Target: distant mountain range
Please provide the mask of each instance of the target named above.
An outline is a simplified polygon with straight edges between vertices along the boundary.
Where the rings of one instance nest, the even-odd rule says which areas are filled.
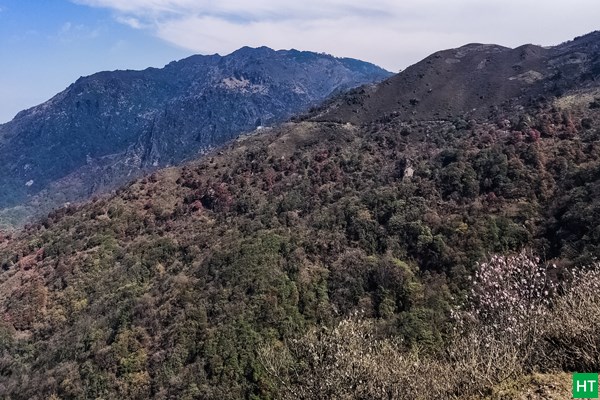
[[[4,212],[4,217],[18,221],[33,212],[42,212],[68,201],[83,199],[95,193],[114,188],[150,170],[176,164],[199,155],[245,132],[276,123],[317,104],[331,95],[357,86],[382,80],[392,74],[376,66],[357,60],[295,50],[277,51],[264,47],[252,48],[245,47],[227,56],[194,56],[172,63],[161,69],[151,68],[141,71],[125,71],[103,72],[81,78],[62,92],[43,104],[21,112],[10,122],[0,126],[0,209],[13,208]]]

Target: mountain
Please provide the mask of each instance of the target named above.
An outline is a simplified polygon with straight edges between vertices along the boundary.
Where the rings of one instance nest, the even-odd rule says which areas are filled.
[[[443,118],[424,108],[413,114],[403,111],[402,102],[412,85],[398,86],[416,70],[427,70],[431,57],[377,86],[343,94],[309,115],[235,140],[186,165],[156,171],[118,190],[114,195],[59,209],[19,232],[2,234],[0,247],[0,397],[15,399],[78,399],[93,398],[161,399],[468,398],[520,398],[520,387],[529,387],[543,398],[545,390],[569,390],[569,372],[599,370],[600,288],[600,233],[597,223],[600,211],[600,85],[590,67],[597,56],[599,37],[594,33],[545,51],[563,51],[563,61],[560,91],[522,79],[508,80],[509,87],[485,107],[494,107],[492,115],[463,113],[481,93],[479,86],[465,86],[453,116]],[[499,49],[496,63],[512,65],[516,51],[483,45],[469,51],[471,62],[450,63],[457,76],[466,79],[479,59],[491,58],[490,48]],[[437,92],[431,104],[444,104],[450,94]],[[548,381],[558,375],[559,385]]]
[[[103,72],[79,79],[64,91],[41,105],[19,113],[11,122],[0,126],[0,209],[28,205],[29,209],[15,208],[12,213],[46,210],[62,203],[85,198],[96,192],[114,188],[149,170],[177,164],[186,159],[195,157],[243,133],[281,121],[340,91],[388,77],[389,73],[371,64],[352,59],[337,58],[327,55],[293,50],[275,51],[265,47],[255,49],[246,47],[226,56],[194,56],[172,63],[161,69],[150,68],[143,71],[125,71]]]
[[[600,74],[600,32],[595,32],[555,47],[544,47],[528,44],[514,49],[488,44],[469,44],[459,48],[437,52],[376,87],[357,89],[314,113],[315,120],[350,121],[354,123],[371,122],[383,117],[400,115],[405,119],[451,119],[459,116],[465,118],[490,117],[501,108],[511,106],[526,106],[542,97],[558,96],[570,89],[596,87]]]

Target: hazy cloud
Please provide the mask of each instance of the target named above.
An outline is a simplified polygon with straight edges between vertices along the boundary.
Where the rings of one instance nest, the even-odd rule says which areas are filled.
[[[67,22],[63,24],[60,30],[60,33],[64,34],[70,32],[73,26],[71,22]]]
[[[550,2],[543,0],[411,0],[371,0],[368,4],[362,0],[305,0],[301,2],[286,0],[221,0],[217,2],[210,0],[73,0],[79,4],[112,9],[118,21],[136,29],[146,29],[174,45],[200,53],[227,53],[245,45],[256,46],[265,45],[275,48],[294,48],[327,52],[340,56],[350,56],[372,61],[393,70],[404,67],[439,49],[458,46],[470,42],[490,42],[513,46],[524,43],[555,44],[595,29],[600,16],[597,0],[572,0],[568,2]]]
[[[87,26],[83,24],[74,24],[69,21],[64,23],[63,23],[56,35],[50,35],[48,39],[55,39],[64,44],[69,44],[78,41],[89,39],[93,39],[97,38],[100,34],[99,28],[92,28]]]

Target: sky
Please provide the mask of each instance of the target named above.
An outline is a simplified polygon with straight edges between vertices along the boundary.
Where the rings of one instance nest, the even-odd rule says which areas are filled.
[[[514,47],[524,44],[554,45],[600,28],[600,3],[596,0],[547,1],[543,0],[239,0],[0,0],[0,123],[7,122],[19,111],[46,101],[80,77],[104,70],[162,67],[169,62],[195,54],[228,54],[242,46],[267,46],[277,49],[293,48],[327,53],[342,57],[352,57],[372,62],[394,72],[401,70],[438,50],[457,47],[469,43],[493,43]]]

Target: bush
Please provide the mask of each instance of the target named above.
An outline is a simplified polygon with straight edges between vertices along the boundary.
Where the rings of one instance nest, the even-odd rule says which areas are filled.
[[[401,337],[384,336],[379,320],[355,316],[344,319],[334,328],[313,329],[301,338],[274,342],[260,349],[258,357],[263,369],[276,383],[279,397],[285,399],[330,398],[335,399],[390,398],[398,399],[435,398],[453,399],[489,397],[496,389],[507,383],[519,381],[534,370],[553,371],[560,369],[586,371],[600,369],[600,337],[596,334],[600,328],[600,263],[586,269],[572,271],[559,285],[550,279],[549,268],[531,253],[523,252],[512,256],[493,256],[489,262],[480,264],[472,282],[473,286],[463,307],[454,312],[456,325],[443,350],[433,353],[419,346],[409,346]]]
[[[563,289],[565,294],[557,298],[552,307],[552,312],[545,321],[544,339],[546,343],[546,356],[544,361],[552,366],[570,371],[595,371],[600,369],[600,320],[600,264],[595,264],[592,268],[575,270]]]
[[[549,311],[549,306],[552,298],[556,292],[556,284],[550,279],[548,269],[553,268],[540,263],[540,259],[526,252],[522,252],[517,255],[507,257],[499,256],[492,256],[489,262],[479,264],[474,276],[470,295],[463,318],[479,321],[483,324],[493,327],[503,335],[507,332],[516,335],[522,334],[530,329],[534,329],[537,321]],[[525,339],[520,337],[514,337],[519,342]]]

